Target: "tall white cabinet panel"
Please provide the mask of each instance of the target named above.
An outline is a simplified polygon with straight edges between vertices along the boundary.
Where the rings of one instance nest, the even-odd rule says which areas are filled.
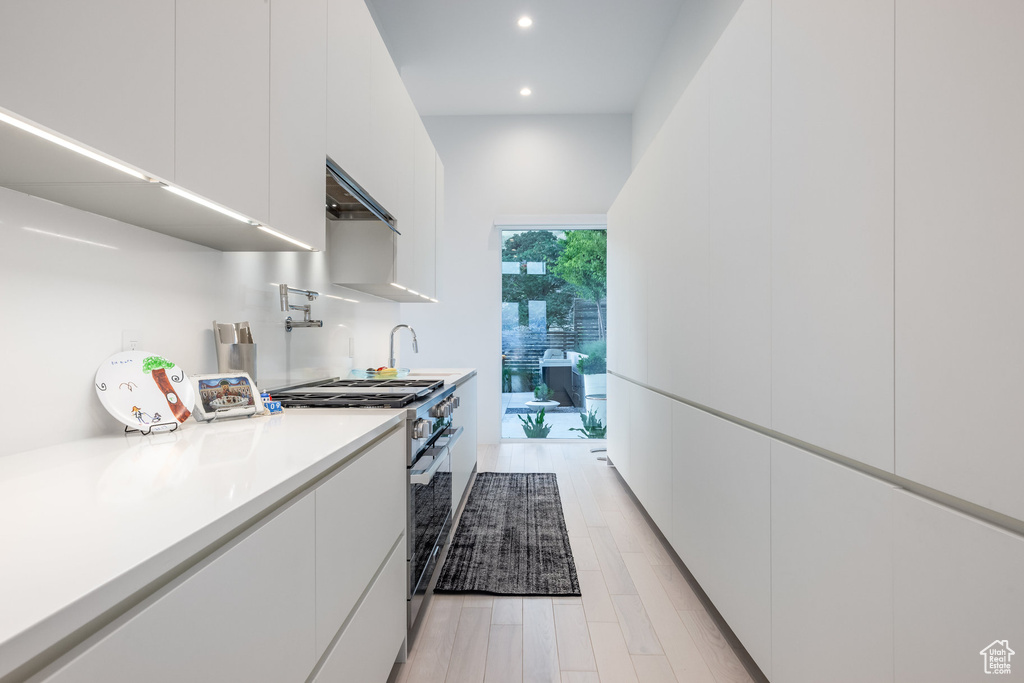
[[[364,0],[328,0],[327,133],[327,155],[361,184],[366,182],[372,158],[372,146],[370,138],[370,38],[377,30]]]
[[[766,427],[771,423],[771,0],[745,0],[710,55],[710,378],[707,401],[712,407]]]
[[[675,401],[672,406],[674,535],[673,546],[764,673],[771,678],[771,501],[770,440],[765,436]]]
[[[183,681],[245,681],[273,683],[305,680],[316,661],[314,653],[314,497],[306,496],[185,574],[128,613],[67,664],[45,680],[49,683],[116,680],[179,683]]]
[[[781,683],[876,683],[893,682],[892,567],[892,486],[784,444],[771,441],[772,680]]]
[[[318,656],[323,653],[388,555],[389,551],[406,528],[406,459],[404,430],[396,430],[381,444],[365,452],[316,489],[316,640]],[[392,595],[392,599],[405,601],[405,594]]]
[[[259,221],[270,223],[268,207],[270,115],[268,104],[270,97],[270,3],[266,0],[225,0],[217,2],[202,0],[175,0],[176,53],[175,66],[175,182],[189,190]]]
[[[175,3],[162,0],[106,0],[84,3],[55,0],[6,0],[0,4],[0,64],[0,106],[165,179],[174,178],[175,26]]]
[[[402,159],[405,164],[407,159],[402,155],[402,134],[396,134],[402,121],[410,122],[406,116],[405,100],[407,96],[404,86],[383,40],[375,28],[369,38],[370,70],[370,123],[369,138],[372,146],[369,173],[364,180],[358,179],[369,193],[387,209],[395,212],[398,199],[398,171],[395,159]]]
[[[642,161],[608,212],[608,279],[609,283],[608,368],[636,381],[645,381],[647,372],[647,280],[641,241],[638,235],[642,221],[638,215],[645,168]]]
[[[963,0],[899,0],[897,4],[897,67],[896,90],[897,151],[896,254],[896,473],[1019,519],[1024,519],[1024,460],[1019,456],[1024,430],[1019,411],[1024,404],[1024,318],[1020,314],[1020,296],[1024,288],[1024,193],[1024,90],[1024,4],[1013,0],[986,2],[983,6]]]
[[[1024,537],[1009,533],[903,491],[895,491],[895,537],[894,576],[895,680],[901,683],[938,683],[983,680],[985,659],[981,651],[996,640],[1008,640],[1010,648],[1020,652],[1024,639],[1024,593],[1019,582],[1024,572]],[[1019,667],[1019,655],[1009,659],[1013,670]]]
[[[324,249],[326,240],[323,200],[324,157],[326,146],[326,125],[327,9],[326,0],[287,0],[272,3],[270,17],[270,44],[269,185],[268,212],[270,225],[318,249]]]
[[[894,0],[772,0],[772,428],[887,471],[893,471],[893,153]]]
[[[672,394],[703,403],[708,400],[710,347],[709,312],[709,80],[706,63],[695,76],[667,120],[644,160],[656,160],[653,182],[654,193],[649,199],[653,211],[648,242],[653,256],[640,266],[647,272],[649,284],[648,333],[649,362],[657,371],[649,369],[648,383]]]

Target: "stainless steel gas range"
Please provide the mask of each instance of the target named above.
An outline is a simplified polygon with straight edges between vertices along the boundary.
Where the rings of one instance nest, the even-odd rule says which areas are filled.
[[[272,393],[287,408],[332,408],[336,409],[399,408],[406,410],[408,487],[407,508],[408,614],[410,646],[419,628],[440,569],[441,554],[449,539],[452,521],[452,483],[451,452],[463,432],[463,426],[452,422],[459,401],[454,384],[446,387],[443,380],[404,379],[335,379],[277,390]]]

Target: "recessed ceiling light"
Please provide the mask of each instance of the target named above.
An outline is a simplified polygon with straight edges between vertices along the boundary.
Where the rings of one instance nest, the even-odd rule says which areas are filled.
[[[532,92],[530,88],[529,87],[525,87],[520,90],[520,95],[524,96],[528,96],[532,94]]]
[[[531,26],[533,22],[529,16],[524,15],[517,22],[519,27],[523,28],[527,28]]]

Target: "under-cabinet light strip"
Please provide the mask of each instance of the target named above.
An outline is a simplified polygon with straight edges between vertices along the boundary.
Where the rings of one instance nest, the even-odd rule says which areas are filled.
[[[266,226],[261,224],[257,224],[257,228],[265,232],[309,251],[316,251],[313,247],[307,244],[283,234]]]
[[[250,225],[256,225],[256,223],[248,218],[238,213],[214,203],[190,192],[174,186],[166,184],[161,184],[164,188],[172,193],[220,213],[231,218]]]
[[[99,154],[79,145],[55,135],[21,120],[8,115],[0,111],[0,120],[24,131],[94,160],[141,180],[150,180],[144,175],[138,171],[110,158]]]

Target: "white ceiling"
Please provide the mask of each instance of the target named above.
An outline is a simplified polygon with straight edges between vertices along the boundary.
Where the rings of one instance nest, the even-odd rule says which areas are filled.
[[[631,113],[682,4],[680,0],[412,0],[366,0],[420,115]],[[535,21],[529,29],[518,28],[517,19],[526,14]],[[530,98],[518,94],[523,86],[533,89]]]

